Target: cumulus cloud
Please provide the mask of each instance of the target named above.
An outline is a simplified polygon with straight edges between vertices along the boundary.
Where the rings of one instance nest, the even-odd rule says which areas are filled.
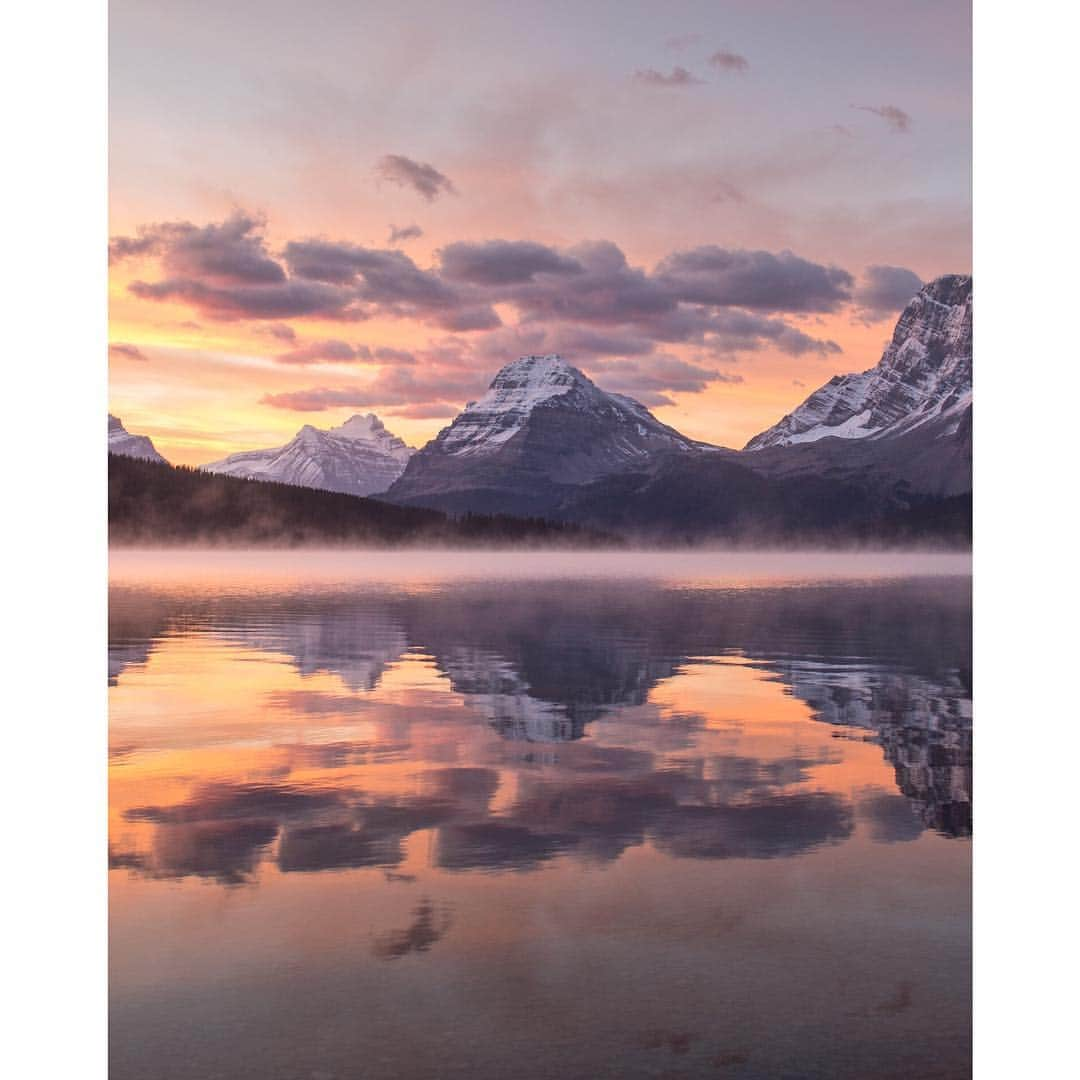
[[[658,277],[685,301],[717,305],[744,307],[752,310],[802,312],[831,312],[849,300],[853,277],[845,270],[812,262],[787,251],[775,254],[769,252],[725,249],[715,245],[706,245],[691,250],[675,253],[663,260],[658,268]]]
[[[419,238],[423,235],[423,230],[417,225],[413,224],[401,227],[391,224],[389,227],[389,241],[391,245],[401,242]]]
[[[873,265],[866,268],[854,293],[858,313],[865,321],[874,322],[895,316],[915,296],[924,283],[914,272],[906,268],[884,265]]]
[[[905,133],[909,131],[911,124],[911,116],[897,106],[885,104],[880,106],[862,105],[851,105],[853,109],[868,112],[876,115],[883,119],[894,133]]]
[[[700,84],[702,81],[685,68],[677,65],[668,74],[652,68],[637,70],[634,75],[635,81],[648,86],[659,87],[682,87]]]
[[[369,314],[351,293],[318,282],[290,280],[275,284],[261,285],[216,286],[194,278],[168,278],[156,282],[134,281],[129,286],[129,292],[142,299],[163,301],[170,300],[186,303],[208,318],[220,321],[255,318],[266,319],[291,318],[304,316],[351,320],[367,318]]]
[[[111,358],[140,361],[145,363],[149,359],[143,351],[133,344],[115,342],[109,344],[109,354]]]
[[[285,281],[285,272],[279,263],[269,255],[264,238],[265,219],[236,210],[224,222],[198,226],[188,222],[157,223],[141,227],[135,237],[113,237],[110,243],[110,261],[114,263],[132,256],[160,255],[163,268],[169,276],[177,278],[197,278],[205,282],[225,287],[276,284]]]
[[[370,305],[381,314],[417,318],[454,331],[493,329],[501,324],[497,312],[480,297],[461,291],[434,271],[420,269],[413,260],[400,251],[371,249],[348,243],[318,240],[288,242],[284,251],[285,261],[294,277],[346,288],[355,299]]]
[[[376,173],[382,179],[403,187],[412,189],[428,202],[434,201],[441,194],[456,194],[456,188],[450,179],[432,165],[415,161],[403,155],[390,154],[382,157],[376,165]]]
[[[749,61],[742,55],[725,49],[721,49],[712,54],[708,60],[709,64],[721,70],[742,73],[749,69]]]
[[[128,287],[137,298],[182,302],[210,320],[254,320],[257,332],[287,344],[277,357],[282,364],[364,361],[382,365],[374,382],[363,386],[321,387],[266,398],[267,405],[311,411],[338,406],[396,408],[439,414],[484,390],[493,371],[521,352],[559,351],[588,371],[600,371],[603,360],[641,361],[618,369],[621,386],[658,402],[665,393],[696,393],[709,382],[732,381],[707,365],[771,347],[791,355],[838,353],[839,346],[808,331],[803,316],[884,304],[888,268],[871,268],[854,301],[854,278],[846,271],[789,252],[750,251],[705,245],[672,253],[652,267],[632,265],[618,244],[602,240],[561,248],[523,239],[449,243],[440,250],[432,267],[421,266],[401,250],[373,248],[323,237],[289,240],[272,252],[264,239],[265,221],[239,211],[222,222],[199,226],[184,222],[151,225],[113,241],[120,258],[151,259],[161,270],[157,280],[135,280]],[[354,345],[343,334],[302,343],[285,319],[351,322],[376,318],[409,320],[453,335],[418,351]],[[704,358],[696,374],[673,364],[672,346],[691,346]],[[513,313],[512,325],[503,326],[505,312]]]
[[[653,357],[634,359],[594,360],[589,366],[593,376],[606,390],[627,395],[651,407],[674,404],[668,393],[700,393],[713,383],[740,383],[744,381],[741,375],[729,373],[688,362],[670,355],[663,354]]]
[[[442,275],[451,280],[491,286],[512,285],[533,281],[538,274],[550,274],[561,275],[582,273],[584,269],[580,263],[542,244],[525,241],[492,240],[484,243],[457,242],[446,246],[439,252]]]
[[[342,363],[357,360],[369,360],[372,356],[371,350],[366,345],[353,345],[338,339],[326,339],[312,342],[278,355],[275,359],[281,364],[302,365],[323,362],[331,362]]]

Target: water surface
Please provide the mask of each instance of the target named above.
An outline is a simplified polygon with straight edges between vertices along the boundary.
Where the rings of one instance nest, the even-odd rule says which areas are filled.
[[[113,1080],[132,1078],[691,1077],[962,1077],[970,1071],[971,585],[965,558],[924,556],[205,554],[116,554],[110,586],[111,1055]]]

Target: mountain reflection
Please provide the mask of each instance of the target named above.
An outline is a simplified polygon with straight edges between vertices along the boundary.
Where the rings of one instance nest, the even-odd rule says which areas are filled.
[[[370,867],[391,871],[407,866],[412,839],[426,833],[428,864],[446,872],[534,870],[563,855],[584,865],[608,863],[641,845],[680,859],[766,859],[791,857],[847,841],[861,823],[874,843],[910,842],[926,828],[955,838],[971,831],[970,583],[937,579],[790,588],[678,589],[641,581],[449,585],[421,591],[376,588],[225,595],[114,586],[110,596],[110,681],[121,691],[168,655],[192,702],[156,728],[115,716],[118,776],[182,731],[192,754],[216,755],[203,777],[190,759],[173,783],[137,787],[154,798],[116,797],[111,866],[154,879],[204,878],[235,886],[253,880],[265,864],[286,875]],[[428,948],[444,931],[448,916],[427,905],[408,928],[374,946],[383,959]],[[713,713],[706,697],[737,677],[747,693],[767,691],[750,719]],[[864,743],[872,744],[881,770],[857,791],[828,781]],[[236,701],[194,697],[209,659],[237,675]],[[786,698],[801,704],[809,729],[771,724]],[[254,662],[265,663],[275,682],[263,689],[243,684]],[[191,730],[196,707],[207,717],[202,735]]]

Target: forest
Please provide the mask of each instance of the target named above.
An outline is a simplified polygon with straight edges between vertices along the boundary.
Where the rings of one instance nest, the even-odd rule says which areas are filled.
[[[211,474],[186,466],[177,466],[108,454],[109,543],[116,546],[247,545],[272,547],[323,546],[584,547],[613,546],[619,542],[614,535],[579,525],[497,514],[466,514],[454,517],[439,511],[399,506],[377,500],[278,483]]]

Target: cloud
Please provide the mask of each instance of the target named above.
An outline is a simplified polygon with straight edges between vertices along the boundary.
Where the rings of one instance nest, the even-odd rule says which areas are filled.
[[[402,227],[391,224],[389,227],[389,243],[395,244],[400,242],[419,238],[423,235],[423,231],[419,226],[414,224]]]
[[[699,393],[712,383],[742,383],[742,375],[733,374],[691,363],[670,355],[660,355],[642,359],[623,359],[596,361],[590,365],[590,371],[605,390],[628,395],[646,404],[671,404],[666,392],[681,393]]]
[[[859,314],[865,321],[874,322],[893,316],[907,305],[922,287],[923,282],[914,272],[906,268],[884,265],[873,265],[867,267],[854,293],[854,298]]]
[[[322,362],[346,362],[372,359],[371,349],[363,345],[352,345],[337,339],[326,339],[309,343],[275,357],[278,363],[297,365],[303,365]]]
[[[744,56],[727,50],[721,49],[711,55],[708,60],[709,64],[721,70],[742,73],[749,69],[749,62]]]
[[[381,369],[375,379],[363,386],[321,387],[264,395],[259,402],[272,407],[304,412],[315,412],[344,407],[362,408],[391,406],[435,410],[431,415],[451,415],[458,411],[454,404],[475,397],[485,389],[490,378],[490,372],[455,368],[434,362],[422,367],[389,367]]]
[[[130,238],[113,238],[126,259],[132,246],[161,268],[158,280],[133,280],[128,290],[141,300],[182,302],[212,321],[259,321],[256,332],[289,344],[276,358],[285,365],[372,360],[386,366],[372,382],[359,386],[318,386],[264,398],[273,407],[313,411],[340,406],[397,408],[401,415],[441,415],[485,388],[494,370],[521,352],[560,351],[587,369],[600,370],[590,359],[649,360],[633,373],[634,389],[654,404],[669,401],[668,394],[697,392],[665,357],[674,345],[692,345],[716,360],[773,347],[790,355],[838,353],[836,343],[817,338],[798,325],[798,316],[833,312],[852,303],[854,280],[846,270],[812,261],[790,252],[751,251],[707,245],[672,253],[651,268],[631,264],[619,245],[605,239],[563,248],[528,240],[449,243],[438,251],[435,264],[425,268],[400,249],[380,249],[323,237],[292,239],[271,254],[265,240],[265,221],[256,215],[238,211],[222,222],[199,226],[186,222],[147,225]],[[375,318],[403,319],[433,327],[453,335],[419,350],[362,347],[336,336],[303,344],[285,319],[354,322]],[[863,298],[868,307],[880,301],[881,273],[870,269]],[[504,327],[500,312],[512,311],[514,323]],[[620,371],[630,393],[631,370]],[[672,379],[661,387],[659,371]]]
[[[456,190],[450,179],[432,165],[415,161],[402,155],[390,154],[380,159],[376,166],[376,171],[379,177],[399,186],[411,188],[429,202],[434,201],[440,194],[456,194]]]
[[[852,105],[851,108],[861,111],[865,111],[876,115],[883,119],[894,133],[905,133],[909,131],[911,124],[911,117],[903,110],[893,105],[872,106],[868,105]]]
[[[435,272],[422,269],[401,251],[371,249],[343,242],[309,240],[288,242],[284,250],[285,261],[294,277],[349,289],[356,300],[370,305],[381,314],[419,318],[451,331],[492,329],[502,324],[497,314],[482,298],[461,290]]]
[[[289,280],[276,284],[221,287],[193,278],[167,278],[158,282],[133,281],[128,290],[139,299],[164,301],[169,300],[186,303],[208,318],[219,321],[256,318],[267,319],[306,317],[351,320],[368,318],[369,313],[353,293],[318,282]]]
[[[416,357],[411,351],[391,347],[381,346],[373,349],[373,355],[375,359],[385,363],[391,363],[412,365],[416,363]]]
[[[109,343],[109,357],[145,362],[149,360],[146,354],[136,346],[128,343]]]
[[[629,333],[611,332],[579,327],[569,327],[555,329],[548,337],[551,350],[573,356],[623,356],[648,354],[654,350],[654,342],[648,337]]]
[[[453,281],[461,281],[476,285],[504,286],[532,282],[537,274],[569,275],[582,273],[584,268],[578,261],[542,244],[525,241],[492,240],[484,243],[453,242],[439,251],[442,275]]]
[[[195,278],[212,285],[227,286],[269,285],[284,282],[285,272],[278,262],[272,258],[266,248],[263,232],[266,223],[264,218],[237,210],[224,221],[199,227],[189,222],[158,223],[141,227],[136,238],[114,237],[110,243],[110,263],[135,255],[160,255],[163,268],[170,277]]]
[[[635,81],[652,87],[681,87],[701,84],[702,80],[698,78],[685,68],[681,66],[675,66],[668,74],[652,68],[637,70],[634,75]]]
[[[297,335],[294,329],[286,324],[282,323],[269,323],[255,327],[256,332],[262,335],[271,337],[280,341],[293,342],[297,340]]]
[[[670,255],[660,263],[656,275],[683,301],[713,305],[736,306],[758,311],[831,312],[849,300],[853,277],[845,270],[812,262],[787,251],[776,254],[764,251],[725,249],[715,245],[706,245]]]

